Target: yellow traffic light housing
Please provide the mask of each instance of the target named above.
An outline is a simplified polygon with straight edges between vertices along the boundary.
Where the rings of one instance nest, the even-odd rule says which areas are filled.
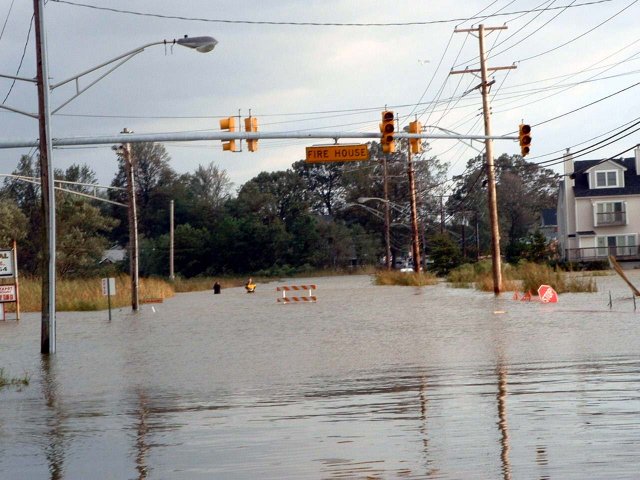
[[[519,144],[521,149],[521,153],[522,157],[524,157],[529,154],[530,150],[530,146],[532,138],[531,137],[531,126],[526,124],[519,124]]]
[[[236,121],[235,117],[227,117],[219,121],[221,130],[227,130],[230,132],[236,132]],[[236,144],[236,139],[232,139],[227,142],[224,142],[222,146],[224,151],[230,151],[234,152],[238,151]]]
[[[244,119],[245,125],[245,132],[258,132],[258,122],[257,117],[248,117]],[[257,151],[258,147],[258,139],[246,139],[249,151],[253,152]]]
[[[384,153],[391,153],[395,152],[394,131],[395,131],[394,120],[394,112],[386,110],[382,112],[382,123],[380,123],[381,141],[382,149]]]
[[[410,149],[413,154],[417,154],[421,152],[422,148],[422,140],[419,138],[410,138]],[[422,125],[418,120],[409,123],[409,133],[422,133]]]

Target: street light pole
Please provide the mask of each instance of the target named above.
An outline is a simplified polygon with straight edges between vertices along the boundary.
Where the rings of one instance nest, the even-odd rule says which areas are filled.
[[[45,26],[44,17],[44,0],[34,0],[35,45],[36,43],[39,136],[40,169],[41,181],[41,208],[44,224],[42,235],[43,252],[42,269],[41,333],[41,354],[47,354],[56,353],[56,304],[55,300],[56,284],[56,232],[55,209],[54,174],[52,162],[52,144],[51,140],[48,69]]]

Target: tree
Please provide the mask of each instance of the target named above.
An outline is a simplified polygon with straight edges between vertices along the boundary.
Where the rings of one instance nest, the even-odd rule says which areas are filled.
[[[4,248],[11,247],[13,240],[19,242],[26,238],[28,231],[28,222],[27,218],[15,202],[15,201],[9,198],[4,198],[0,195],[0,226],[0,248]]]
[[[439,276],[447,275],[449,271],[456,267],[460,264],[461,258],[460,249],[457,243],[453,241],[449,235],[445,233],[446,234],[435,234],[430,240],[430,257],[433,262],[433,269]]]
[[[116,225],[117,221],[103,215],[99,208],[92,205],[87,201],[76,197],[71,194],[57,192],[57,218],[56,241],[57,251],[56,262],[59,275],[65,277],[72,277],[87,276],[93,274],[108,244],[106,234]]]
[[[177,175],[171,168],[169,164],[170,157],[162,144],[146,142],[131,144],[131,154],[134,165],[134,181],[136,189],[136,196],[138,216],[138,229],[140,233],[148,237],[155,237],[168,231],[169,217],[169,206],[171,186],[177,179]],[[123,203],[127,203],[125,160],[118,155],[118,170],[110,185],[124,189],[117,191],[110,191],[109,195],[111,199]],[[127,210],[115,206],[112,210],[112,215],[120,221],[120,227],[113,232],[116,238],[126,238],[127,232]]]
[[[521,156],[501,155],[496,162],[496,186],[502,247],[516,243],[531,230],[539,219],[543,208],[554,208],[556,201],[558,175],[550,169],[542,168],[536,164],[525,161]],[[479,156],[468,161],[464,174],[454,178],[456,182],[454,193],[447,204],[449,214],[455,216],[470,212],[476,212],[481,233],[481,246],[485,251],[489,248],[490,228],[488,217],[487,198],[485,168],[483,164],[483,157]]]
[[[335,209],[344,205],[344,198],[346,190],[343,179],[344,165],[340,163],[330,163],[308,164],[302,159],[292,165],[293,171],[297,173],[304,181],[310,194],[309,198],[311,209],[315,212],[322,215],[333,215]]]

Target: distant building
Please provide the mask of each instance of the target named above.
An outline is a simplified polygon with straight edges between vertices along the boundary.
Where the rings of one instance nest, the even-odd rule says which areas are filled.
[[[559,252],[563,259],[571,261],[582,261],[605,260],[610,254],[621,260],[639,260],[638,237],[640,230],[640,147],[637,147],[634,158],[574,161],[570,154],[565,155],[565,176],[560,185],[557,209]]]
[[[545,238],[548,243],[557,240],[558,236],[557,211],[556,209],[542,209],[539,230],[544,234]]]

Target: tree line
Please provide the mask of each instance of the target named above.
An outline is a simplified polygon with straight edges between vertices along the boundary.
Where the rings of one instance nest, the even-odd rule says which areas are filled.
[[[178,174],[171,166],[171,160],[162,143],[132,144],[138,216],[141,276],[169,275],[169,219],[171,199],[175,206],[174,262],[176,274],[184,277],[243,274],[281,275],[320,269],[341,269],[362,265],[381,265],[385,252],[383,205],[385,170],[391,210],[390,245],[393,259],[404,258],[411,250],[410,210],[405,147],[392,154],[384,155],[377,141],[368,144],[372,159],[366,162],[307,164],[301,159],[284,171],[262,172],[236,189],[226,172],[213,163],[199,166],[193,173]],[[463,261],[471,261],[490,251],[490,233],[486,203],[486,182],[483,157],[469,158],[464,172],[451,180],[447,178],[448,165],[426,151],[413,157],[417,190],[419,234],[422,250],[434,260],[434,268],[441,273]],[[83,277],[100,275],[112,267],[101,263],[105,250],[112,246],[128,247],[127,208],[111,203],[100,202],[65,191],[56,190],[57,270],[61,277]],[[555,208],[558,175],[516,156],[501,155],[495,162],[503,247],[514,260],[520,256],[538,220],[542,208]],[[20,271],[37,275],[40,269],[42,221],[37,157],[22,156],[12,174],[37,180],[5,179],[0,191],[0,248],[17,239]],[[116,156],[118,168],[108,192],[96,189],[96,173],[86,164],[55,171],[55,179],[71,183],[55,183],[67,190],[97,196],[115,202],[127,204],[125,162]],[[128,272],[126,262],[118,268]]]

